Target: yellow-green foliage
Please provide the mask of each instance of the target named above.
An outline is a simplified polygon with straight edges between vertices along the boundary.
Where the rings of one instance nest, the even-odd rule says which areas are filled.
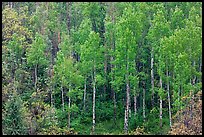
[[[129,135],[146,135],[149,134],[144,131],[144,127],[137,127],[137,128],[129,133]]]
[[[2,12],[2,44],[5,45],[12,39],[12,36],[15,32],[18,36],[18,38],[22,43],[26,44],[26,39],[32,38],[31,37],[31,33],[24,25],[23,27],[23,22],[25,22],[25,14],[18,15],[18,14],[15,10],[10,8],[6,6],[6,7]]]
[[[58,126],[50,126],[49,129],[43,129],[42,132],[39,132],[38,135],[76,135],[79,134],[75,131],[73,130],[75,129],[69,128],[71,129],[56,127]]]

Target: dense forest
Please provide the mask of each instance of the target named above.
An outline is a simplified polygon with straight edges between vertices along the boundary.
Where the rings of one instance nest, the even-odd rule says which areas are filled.
[[[42,135],[97,134],[121,134],[137,135],[142,134],[202,134],[202,18],[202,2],[196,2],[2,2],[2,135],[13,135],[22,134],[29,135]]]

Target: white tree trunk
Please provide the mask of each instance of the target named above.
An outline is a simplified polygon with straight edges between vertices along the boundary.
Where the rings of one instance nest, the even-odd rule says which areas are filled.
[[[145,123],[146,114],[145,116],[145,88],[143,86],[143,119]]]
[[[129,65],[127,61],[126,68],[127,72],[126,73],[126,109],[125,113],[126,111],[125,116],[125,122],[124,120],[125,126],[124,124],[125,128],[124,126],[125,132],[126,135],[128,132],[128,125],[129,111],[130,97],[129,93],[130,94],[129,79]],[[128,58],[127,56],[127,60],[128,62]]]
[[[160,95],[160,129],[162,126],[162,99]],[[160,86],[162,90],[162,78],[160,76]]]
[[[96,85],[95,72],[95,67],[94,65],[94,69],[93,80],[92,78],[93,82],[93,128],[92,131],[94,135],[95,132],[95,99],[96,89]]]
[[[168,98],[169,112],[169,118],[170,124],[169,122],[170,125],[170,129],[172,127],[172,123],[171,114],[171,108],[170,95],[169,82],[168,80],[167,84],[167,88]],[[166,74],[168,78],[168,69],[166,73]]]
[[[86,101],[86,79],[85,77],[84,90],[84,106],[83,107],[85,111],[85,109],[86,105],[85,107],[86,103],[85,105]]]
[[[127,98],[126,102],[127,100],[126,105],[126,107],[127,111],[126,109],[127,113],[127,121],[126,122],[127,130],[128,132],[128,128],[129,114],[131,113],[130,110],[130,106],[129,108],[130,104],[130,92],[129,81],[128,79],[127,86]]]
[[[71,97],[68,97],[68,105],[69,111],[71,107]],[[71,125],[70,124],[70,111],[68,113],[68,127],[69,129]],[[71,84],[69,84],[69,93],[71,90]]]
[[[125,115],[125,119],[124,124],[125,122],[124,126],[125,134],[129,133],[128,132],[128,124],[129,110],[129,89],[130,91],[129,86],[129,80],[126,84],[126,104]]]
[[[129,101],[128,105],[129,103],[129,109],[128,107],[129,112],[129,116],[131,119],[131,102],[130,91],[129,94]]]
[[[137,109],[137,97],[138,96],[134,95],[134,114],[136,117]]]
[[[151,102],[152,100],[151,104],[152,102],[152,107],[154,107],[154,78],[153,65],[154,61],[153,54],[153,49],[152,47],[151,56],[151,79],[152,91],[152,95]]]
[[[125,111],[124,124],[124,129],[126,135],[128,131],[127,122],[127,109],[125,107]]]

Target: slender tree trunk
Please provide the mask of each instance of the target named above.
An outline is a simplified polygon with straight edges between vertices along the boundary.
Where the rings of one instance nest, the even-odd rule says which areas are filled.
[[[143,117],[144,123],[146,118],[145,111],[145,87],[143,87]]]
[[[85,102],[86,104],[86,77],[85,77],[84,90],[84,104],[83,108],[85,112],[85,106],[86,108],[85,104],[86,106]]]
[[[134,95],[134,114],[136,117],[137,109],[137,97],[138,96]]]
[[[62,109],[64,112],[64,96],[63,87],[61,83],[61,91],[62,103]]]
[[[37,67],[38,67],[36,63],[35,70],[35,89],[37,92]]]
[[[130,94],[129,79],[129,62],[128,64],[129,59],[128,54],[126,56],[126,77],[125,75],[126,79],[126,109],[125,113],[126,111],[125,116],[125,122],[124,120],[125,126],[124,124],[125,128],[124,126],[125,132],[126,135],[128,132],[128,128],[129,114],[129,108],[130,98]],[[126,53],[127,53],[128,49],[128,48],[127,46]]]
[[[124,129],[126,135],[128,131],[127,126],[127,110],[125,106],[124,105],[125,110],[124,123]],[[125,103],[124,102],[124,104],[125,104]]]
[[[96,89],[96,85],[95,72],[96,74],[95,69],[95,64],[94,66],[94,70],[92,79],[93,83],[93,125],[92,132],[94,135],[95,131],[95,99]]]
[[[126,82],[126,109],[125,109],[125,127],[124,128],[125,129],[125,134],[127,134],[128,133],[128,117],[129,117],[129,92],[130,92],[130,88],[129,88],[129,81],[127,77],[127,82]],[[128,77],[128,76],[127,76]]]
[[[68,97],[68,107],[70,111],[71,106],[71,97]],[[68,128],[70,128],[70,112],[69,110],[68,113]],[[71,90],[71,84],[69,84],[69,93]]]
[[[129,113],[129,115],[128,115],[131,119],[131,102],[130,91],[129,93],[129,104],[128,102],[129,106],[129,109],[128,107]],[[130,86],[129,87],[130,89]]]
[[[170,124],[169,122],[170,125],[170,129],[172,127],[172,123],[171,114],[171,108],[170,95],[169,84],[169,80],[167,83],[167,88],[168,98],[169,112],[169,118]],[[166,73],[166,74],[168,78],[168,69]]]
[[[160,95],[160,128],[162,128],[162,99]],[[162,90],[162,78],[160,76],[160,87]]]
[[[154,106],[154,77],[153,66],[154,60],[153,55],[154,57],[153,53],[153,49],[152,47],[151,56],[151,78],[152,92],[152,99],[151,97],[152,109]]]

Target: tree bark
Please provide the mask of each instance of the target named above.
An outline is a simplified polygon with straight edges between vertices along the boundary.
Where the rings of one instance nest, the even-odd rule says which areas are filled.
[[[128,115],[131,119],[131,100],[130,91],[129,93],[129,104],[128,102],[129,106],[129,109],[128,107],[129,113],[129,115]],[[130,89],[130,86],[129,87]]]
[[[96,86],[96,82],[95,75],[96,71],[95,73],[96,69],[95,71],[95,64],[94,66],[94,70],[92,79],[93,83],[93,125],[92,132],[94,135],[95,131],[95,100]]]
[[[160,95],[160,128],[162,128],[162,97]],[[160,76],[160,87],[162,90],[162,78]]]
[[[145,87],[143,87],[143,117],[144,123],[146,118],[145,111]]]
[[[134,116],[136,116],[137,110],[137,97],[138,96],[134,95]]]
[[[125,125],[124,130],[125,128],[125,134],[129,133],[128,132],[128,124],[129,110],[129,94],[130,90],[129,86],[129,82],[127,79],[126,86],[126,103],[125,116]]]
[[[154,57],[153,53],[153,49],[152,47],[151,56],[151,78],[152,92],[152,99],[151,97],[152,109],[154,106],[154,77],[153,66],[154,60],[153,55]]]
[[[128,132],[128,123],[129,113],[129,109],[130,95],[128,94],[130,94],[129,79],[129,62],[128,64],[129,58],[127,54],[126,56],[126,109],[125,113],[126,111],[125,116],[125,122],[124,120],[125,126],[124,124],[125,128],[124,126],[125,132],[126,135]],[[127,49],[125,50],[128,50],[128,46]]]
[[[85,106],[86,108],[85,104],[86,106],[86,77],[85,77],[84,90],[84,105],[83,108],[85,112]]]
[[[127,110],[125,106],[125,110],[124,123],[124,129],[126,135],[128,131],[127,126]]]
[[[70,115],[71,101],[71,97],[68,97],[68,109],[69,107],[68,116],[68,128],[70,128]],[[69,84],[69,93],[71,90],[71,84]]]
[[[168,98],[169,112],[169,118],[170,124],[169,122],[170,125],[170,129],[172,127],[172,123],[171,114],[171,108],[170,95],[169,85],[169,81],[167,81],[167,88]],[[167,76],[168,78],[168,68],[166,74]]]

